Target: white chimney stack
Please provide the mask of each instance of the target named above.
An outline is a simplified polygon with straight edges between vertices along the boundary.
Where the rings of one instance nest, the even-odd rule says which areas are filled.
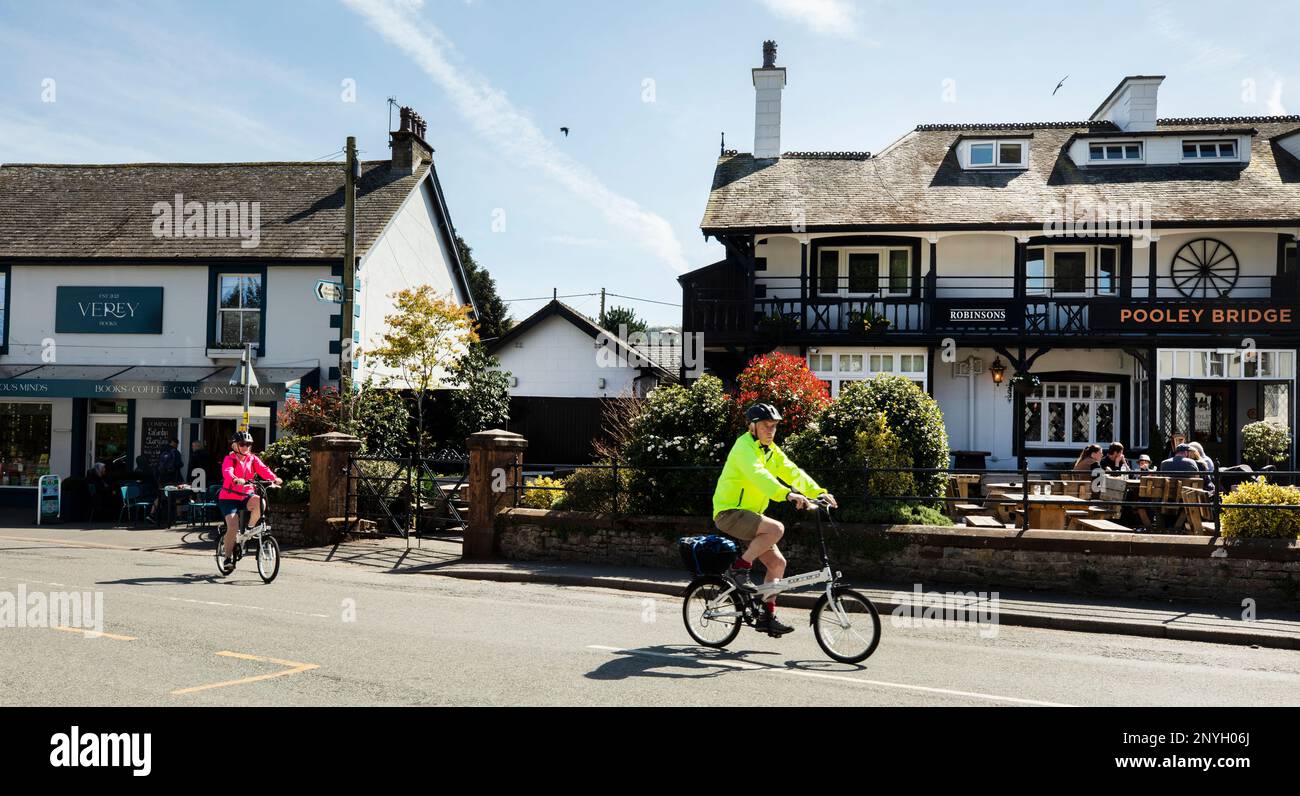
[[[1165,76],[1138,76],[1125,77],[1089,119],[1093,121],[1111,121],[1123,131],[1140,132],[1148,132],[1156,130],[1158,89]]]
[[[753,82],[756,92],[755,132],[753,155],[756,159],[780,158],[781,96],[787,80],[785,68],[775,66],[776,52],[776,42],[768,39],[763,46],[763,66],[752,70]]]

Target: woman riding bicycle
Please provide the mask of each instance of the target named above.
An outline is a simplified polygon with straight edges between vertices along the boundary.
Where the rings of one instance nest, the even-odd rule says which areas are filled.
[[[226,522],[224,569],[229,572],[234,570],[234,551],[240,523],[240,513],[247,509],[250,513],[249,527],[255,527],[260,522],[262,511],[262,501],[256,497],[253,482],[255,475],[279,485],[283,481],[252,452],[253,438],[247,430],[236,431],[231,440],[232,452],[225,457],[221,469],[223,480],[222,488],[218,496],[218,507]]]
[[[733,578],[743,587],[752,588],[748,572],[755,560],[762,561],[766,568],[765,584],[778,579],[785,573],[786,560],[776,546],[784,532],[783,523],[763,515],[770,500],[789,500],[802,509],[809,507],[808,499],[823,496],[831,506],[837,506],[834,497],[791,461],[774,443],[776,428],[782,418],[778,410],[770,404],[757,403],[746,411],[748,430],[737,439],[728,456],[713,496],[714,522],[724,534],[749,542],[748,547],[732,566]],[[765,603],[767,609],[757,625],[760,630],[779,635],[794,630],[775,619],[775,597]]]

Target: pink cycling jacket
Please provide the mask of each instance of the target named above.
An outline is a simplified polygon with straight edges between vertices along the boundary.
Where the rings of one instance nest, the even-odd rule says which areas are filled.
[[[222,466],[223,481],[219,499],[234,500],[243,500],[253,493],[254,489],[252,485],[247,483],[237,485],[233,483],[237,477],[249,482],[256,475],[268,480],[275,480],[277,476],[262,461],[258,456],[251,454],[241,457],[232,452],[225,457]]]

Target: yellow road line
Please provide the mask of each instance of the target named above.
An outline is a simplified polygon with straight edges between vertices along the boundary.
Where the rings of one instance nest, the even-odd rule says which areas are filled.
[[[253,661],[271,663],[290,668],[278,672],[182,689],[173,691],[170,695],[183,695],[211,689],[251,683],[282,676],[297,674],[319,668],[318,664],[303,663],[229,651],[218,651],[215,655]]]
[[[62,626],[54,626],[53,629],[66,632],[83,633],[88,638],[94,638],[101,637],[115,640],[130,641],[138,640],[135,637],[113,634],[105,632]]]

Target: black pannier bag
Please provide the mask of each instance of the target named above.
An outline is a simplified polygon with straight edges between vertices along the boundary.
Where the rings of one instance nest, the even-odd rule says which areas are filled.
[[[696,575],[708,574],[713,575],[721,574],[734,562],[738,551],[737,545],[730,539],[720,535],[713,534],[685,537],[678,540],[678,549],[686,569]]]

